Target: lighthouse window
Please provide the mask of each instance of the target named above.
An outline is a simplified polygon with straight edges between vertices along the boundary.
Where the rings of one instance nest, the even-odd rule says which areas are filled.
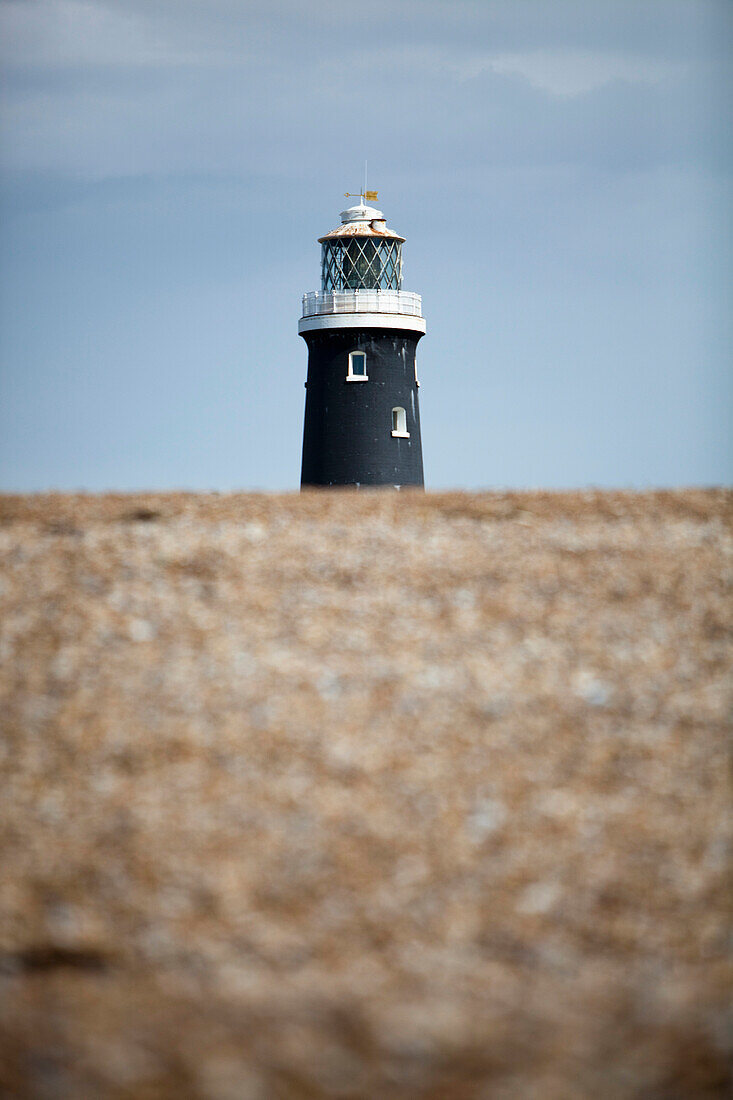
[[[343,260],[344,281],[346,289],[376,289],[380,287],[381,269],[381,259],[379,247],[379,243],[370,238],[362,240],[355,238],[347,242]]]
[[[347,381],[368,381],[366,369],[366,353],[362,352],[353,352],[349,354]]]
[[[322,246],[322,292],[339,292],[364,289],[383,289],[400,290],[402,283],[401,239],[370,236],[347,239],[326,239]]]
[[[404,438],[409,438],[410,434],[407,430],[406,413],[404,408],[400,407],[396,407],[392,409],[392,429],[391,433],[393,437]]]

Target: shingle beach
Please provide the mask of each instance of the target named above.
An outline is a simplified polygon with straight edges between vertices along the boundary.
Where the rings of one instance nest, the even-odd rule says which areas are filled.
[[[680,1100],[728,1096],[731,1047],[731,811],[730,746],[733,495],[718,489],[639,494],[621,492],[454,494],[386,493],[59,495],[0,499],[0,1096],[38,1100],[406,1100]]]

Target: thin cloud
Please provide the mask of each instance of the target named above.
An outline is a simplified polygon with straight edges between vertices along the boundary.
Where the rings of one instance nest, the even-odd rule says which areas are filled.
[[[145,12],[122,4],[112,7],[94,0],[38,0],[34,3],[10,4],[0,10],[4,56],[8,65],[17,67],[67,69],[82,67],[166,67],[180,65],[203,67],[223,62],[237,63],[249,60],[256,52],[243,49],[237,34],[209,34],[209,41],[203,41],[184,20],[176,20],[171,13],[152,8]]]
[[[488,70],[498,74],[515,75],[524,79],[533,87],[554,96],[567,97],[585,94],[616,81],[622,81],[634,84],[659,84],[684,77],[687,67],[682,63],[674,63],[653,58],[613,53],[585,52],[536,51],[529,53],[509,53],[467,62],[463,75],[476,76]]]
[[[530,52],[474,52],[469,46],[448,48],[426,44],[362,49],[337,58],[326,58],[319,63],[322,72],[343,80],[356,69],[360,74],[392,72],[394,79],[409,77],[426,79],[438,75],[460,81],[475,79],[488,73],[520,77],[536,90],[558,97],[570,97],[585,94],[617,81],[633,84],[655,85],[684,78],[689,72],[689,65],[630,53],[624,54],[616,52],[539,50]]]

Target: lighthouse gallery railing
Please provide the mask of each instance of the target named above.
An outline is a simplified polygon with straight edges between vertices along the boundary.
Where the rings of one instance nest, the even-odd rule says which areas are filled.
[[[309,292],[302,296],[302,316],[307,317],[328,314],[359,313],[383,313],[398,314],[421,317],[421,295],[412,292],[388,290],[355,290],[339,292]]]

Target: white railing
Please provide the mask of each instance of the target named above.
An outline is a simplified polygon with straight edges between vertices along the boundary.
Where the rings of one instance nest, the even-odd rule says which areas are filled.
[[[365,290],[330,292],[310,292],[303,295],[302,302],[302,316],[307,317],[328,314],[351,313],[383,313],[398,314],[421,317],[421,295],[412,292],[389,290]]]

